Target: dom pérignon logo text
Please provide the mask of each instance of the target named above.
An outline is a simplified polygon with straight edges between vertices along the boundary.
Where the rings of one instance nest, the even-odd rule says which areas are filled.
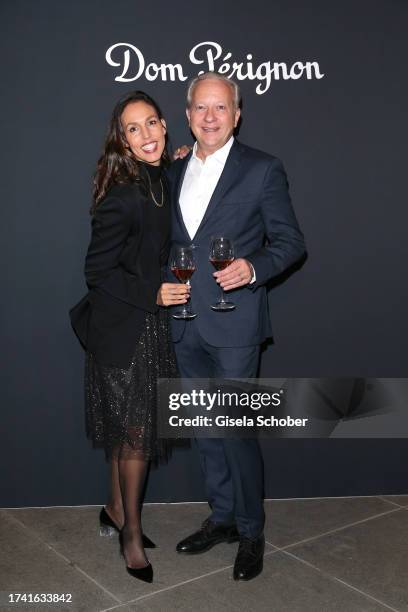
[[[239,81],[250,80],[257,83],[255,90],[257,94],[262,95],[270,89],[273,80],[322,79],[325,75],[321,71],[318,61],[296,61],[290,64],[286,62],[269,60],[257,63],[251,53],[245,54],[245,61],[235,61],[231,52],[224,50],[221,45],[216,42],[206,41],[195,45],[191,50],[188,57],[191,65],[200,66],[200,70],[192,74],[188,73],[186,68],[180,63],[160,63],[146,61],[142,51],[133,44],[122,42],[114,44],[107,49],[105,57],[108,64],[113,67],[119,69],[114,81],[123,82],[133,82],[144,76],[149,82],[158,79],[165,81],[184,81],[198,74],[208,71],[216,71],[228,77]]]

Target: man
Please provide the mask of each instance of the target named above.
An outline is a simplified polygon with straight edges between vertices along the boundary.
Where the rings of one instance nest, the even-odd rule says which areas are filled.
[[[232,136],[240,117],[240,96],[237,84],[221,75],[212,72],[201,75],[191,82],[187,96],[187,117],[196,142],[190,155],[175,162],[170,171],[173,207],[172,239],[175,243],[193,244],[196,267],[192,280],[191,297],[192,307],[197,316],[193,321],[173,320],[173,337],[181,377],[188,378],[247,378],[256,376],[261,344],[271,333],[265,284],[297,261],[304,253],[304,241],[291,206],[285,173],[280,161],[276,158],[238,143]],[[262,571],[264,547],[263,474],[262,459],[257,439],[197,439],[212,514],[197,531],[177,544],[178,553],[190,554],[203,552],[220,542],[240,541],[232,577],[237,580],[250,580]],[[223,271],[214,272],[209,260],[210,242],[214,236],[224,236],[232,239],[235,249],[235,260]],[[183,302],[185,289],[182,285],[167,283],[161,289],[162,304],[169,305]],[[230,294],[236,308],[228,312],[214,312],[210,306],[220,297],[217,283]]]

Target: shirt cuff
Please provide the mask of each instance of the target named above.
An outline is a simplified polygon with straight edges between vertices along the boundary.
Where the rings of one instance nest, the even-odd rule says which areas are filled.
[[[251,281],[250,279],[249,284],[252,284],[256,282],[256,274],[255,270],[253,266],[250,262],[248,262],[250,266],[252,274]]]

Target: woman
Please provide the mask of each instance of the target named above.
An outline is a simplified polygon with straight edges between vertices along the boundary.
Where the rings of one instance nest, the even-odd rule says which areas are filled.
[[[125,558],[128,573],[149,583],[153,578],[153,570],[143,548],[155,546],[141,531],[141,501],[149,461],[165,459],[167,452],[165,442],[156,438],[156,381],[158,377],[173,377],[177,374],[170,336],[167,311],[160,306],[186,303],[186,285],[174,285],[170,296],[164,298],[159,295],[161,272],[168,259],[170,223],[170,207],[163,168],[169,163],[166,125],[159,107],[153,99],[141,91],[128,93],[117,105],[113,112],[103,152],[99,160],[94,181],[94,203],[92,209],[92,235],[86,258],[85,274],[89,292],[71,312],[72,324],[87,352],[85,378],[87,432],[95,446],[102,446],[111,462],[111,498],[100,514],[101,535],[120,531],[121,549]]]

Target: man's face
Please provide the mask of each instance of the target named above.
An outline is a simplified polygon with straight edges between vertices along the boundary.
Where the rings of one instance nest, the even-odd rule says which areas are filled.
[[[230,138],[238,122],[240,114],[239,109],[235,110],[233,100],[233,93],[231,88],[227,84],[222,81],[214,79],[206,79],[198,82],[193,91],[191,107],[186,111],[190,127],[198,143],[198,153],[202,153],[205,156],[213,153],[224,145]]]

